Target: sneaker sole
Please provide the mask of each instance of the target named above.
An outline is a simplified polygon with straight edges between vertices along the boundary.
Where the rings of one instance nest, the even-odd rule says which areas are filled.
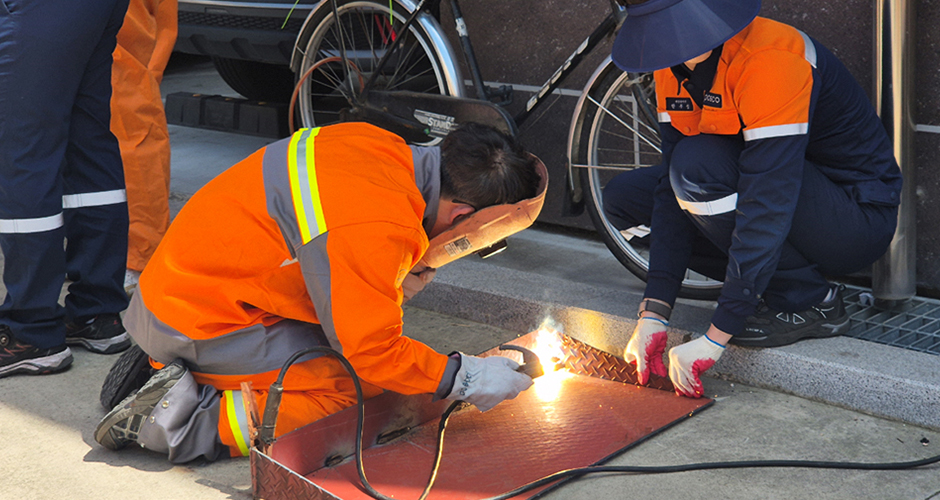
[[[28,374],[35,375],[55,373],[66,369],[73,363],[73,357],[71,352],[67,347],[64,351],[47,356],[23,360],[4,367],[0,368],[0,377],[16,374]]]
[[[69,345],[79,345],[91,352],[101,354],[112,354],[126,350],[131,344],[130,336],[125,332],[110,338],[100,339],[90,339],[82,337],[66,337],[66,343]]]
[[[140,413],[141,408],[149,408],[151,413],[156,405],[166,394],[182,377],[187,371],[182,365],[175,363],[166,366],[155,374],[150,379],[140,390],[124,399],[121,403],[110,411],[99,423],[95,431],[95,440],[104,447],[113,450],[118,450],[123,448],[128,444],[128,440],[117,438],[111,434],[112,428],[120,422]],[[143,415],[144,419],[150,415]]]
[[[730,343],[738,346],[749,347],[779,347],[789,345],[804,339],[819,338],[828,338],[838,336],[848,331],[850,321],[847,316],[843,322],[836,324],[828,324],[816,325],[806,330],[797,330],[783,334],[760,337],[742,338],[732,337]]]
[[[128,396],[141,388],[151,376],[150,371],[149,356],[136,344],[122,354],[109,371],[103,383],[99,398],[100,402],[106,411],[110,411]],[[140,380],[141,375],[146,373],[147,378]]]

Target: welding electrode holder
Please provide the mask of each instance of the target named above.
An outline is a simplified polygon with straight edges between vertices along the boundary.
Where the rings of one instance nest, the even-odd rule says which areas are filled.
[[[520,346],[509,344],[504,344],[499,346],[499,350],[514,350],[522,353],[523,357],[523,364],[515,371],[528,375],[532,380],[545,374],[539,357],[532,351],[526,348]]]

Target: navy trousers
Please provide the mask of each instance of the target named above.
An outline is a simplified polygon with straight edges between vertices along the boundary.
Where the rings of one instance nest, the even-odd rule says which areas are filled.
[[[856,203],[846,191],[822,174],[816,165],[807,160],[803,170],[802,186],[790,228],[775,271],[763,296],[768,305],[778,310],[792,312],[804,310],[820,302],[829,290],[825,276],[846,275],[864,269],[884,254],[893,236],[897,222],[897,207]],[[686,197],[683,201],[721,200],[735,193],[739,174],[738,161],[745,143],[737,136],[699,135],[685,138],[676,145],[672,155],[668,173],[664,164],[619,174],[604,189],[604,209],[612,223],[621,230],[650,223],[654,200],[653,192],[664,175],[668,175],[674,191],[684,185],[694,185],[694,200]],[[735,211],[714,215],[694,215],[687,212],[698,232],[689,268],[715,279],[723,279],[728,260],[727,255],[735,225]],[[667,230],[653,227],[652,232]],[[677,193],[681,200],[685,193]]]
[[[8,293],[0,308],[0,322],[10,327],[15,338],[43,349],[64,344],[64,319],[83,320],[104,313],[118,313],[128,306],[122,283],[126,263],[128,218],[123,173],[118,143],[110,131],[111,65],[117,37],[129,0],[0,0],[0,245],[4,258],[3,281]],[[63,308],[57,303],[67,272],[73,279]]]

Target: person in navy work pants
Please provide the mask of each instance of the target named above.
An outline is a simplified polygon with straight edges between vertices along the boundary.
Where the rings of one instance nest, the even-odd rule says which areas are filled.
[[[128,304],[123,288],[127,243],[128,218],[122,166],[117,141],[110,131],[111,64],[118,32],[129,0],[0,0],[0,248],[3,254],[6,296],[0,308],[0,377],[18,373],[47,373],[62,370],[73,362],[68,344],[79,344],[96,353],[120,352],[131,344],[118,315]],[[57,303],[67,274],[72,280],[63,307]]]
[[[850,325],[839,286],[830,285],[825,276],[852,274],[876,261],[886,250],[895,232],[902,179],[888,137],[866,94],[839,60],[821,44],[796,28],[757,16],[761,0],[628,0],[628,15],[613,45],[612,59],[624,72],[654,72],[663,154],[662,165],[620,174],[604,188],[605,212],[620,230],[646,224],[650,229],[650,268],[638,324],[625,350],[625,359],[636,364],[640,383],[646,383],[651,372],[663,377],[667,322],[687,267],[724,282],[710,328],[704,335],[669,351],[669,375],[680,395],[702,396],[701,374],[715,364],[729,342],[744,346],[772,347],[844,333]]]

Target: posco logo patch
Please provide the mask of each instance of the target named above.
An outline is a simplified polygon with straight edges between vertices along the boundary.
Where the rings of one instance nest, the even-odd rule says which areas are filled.
[[[416,109],[414,112],[414,116],[419,122],[428,126],[432,137],[444,138],[450,132],[458,126],[454,117]]]
[[[722,108],[722,99],[721,95],[708,92],[704,92],[703,104],[707,106],[718,108]]]

